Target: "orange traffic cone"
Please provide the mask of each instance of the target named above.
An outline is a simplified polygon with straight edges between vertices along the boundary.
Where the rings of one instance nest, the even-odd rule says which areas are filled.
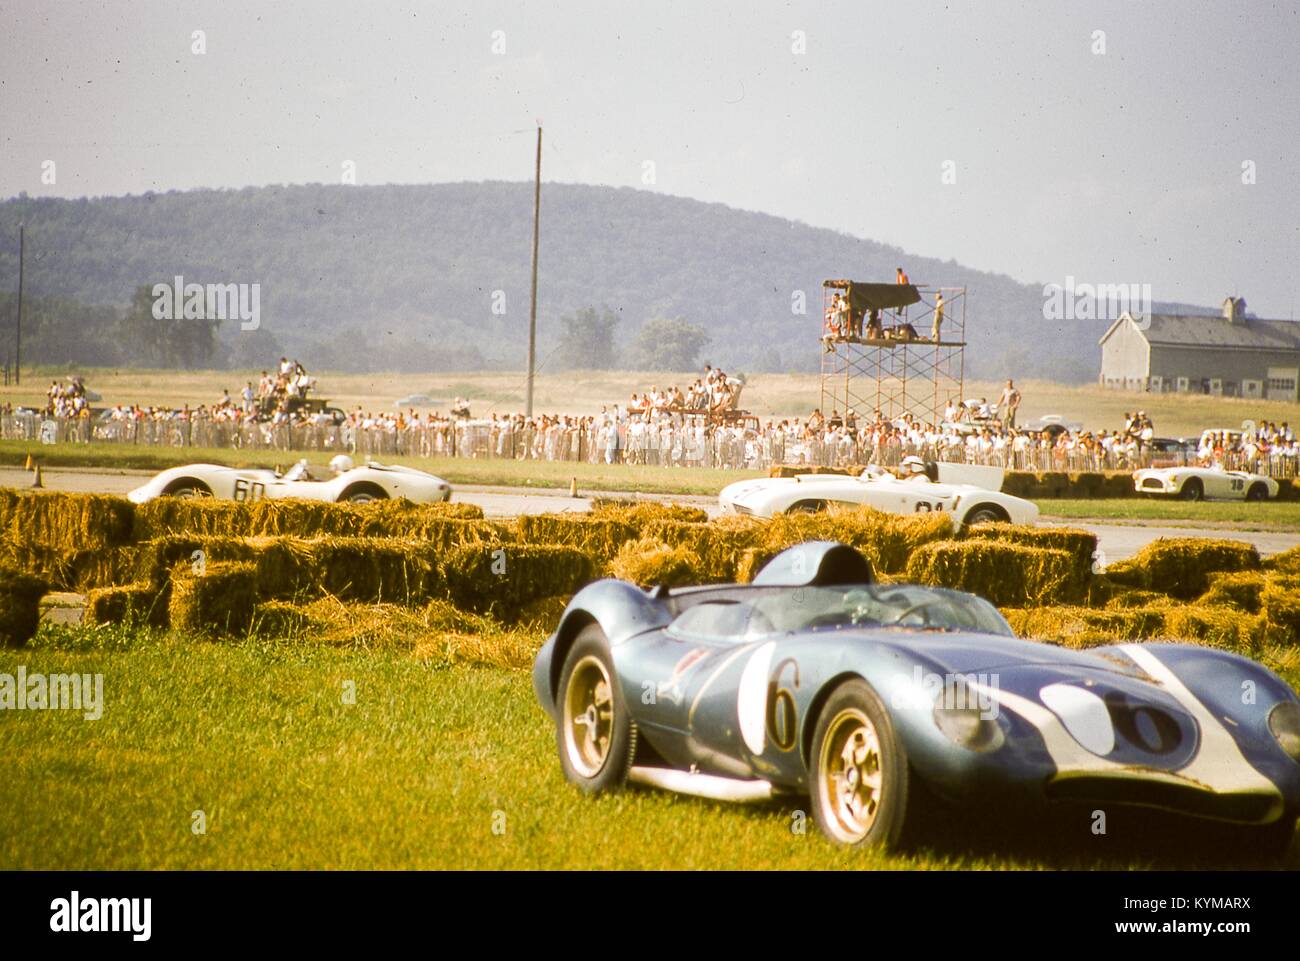
[[[24,469],[30,472],[34,466],[34,462],[30,452],[28,452],[26,458],[25,466]]]
[[[42,472],[39,464],[36,464],[34,468],[35,474],[34,479],[32,484],[32,488],[43,488]]]

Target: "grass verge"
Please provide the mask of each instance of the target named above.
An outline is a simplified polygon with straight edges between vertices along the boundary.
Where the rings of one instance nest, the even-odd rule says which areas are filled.
[[[1232,861],[1224,851],[1178,839],[1154,847],[1152,831],[1112,817],[1106,838],[1092,836],[1088,814],[1039,826],[968,823],[958,816],[930,846],[902,857],[838,849],[825,842],[803,815],[808,803],[800,798],[750,808],[638,790],[591,800],[565,785],[560,775],[550,723],[535,704],[526,671],[472,666],[403,645],[367,648],[250,641],[220,644],[122,628],[45,628],[27,650],[0,652],[0,671],[103,673],[104,715],[96,722],[67,711],[0,711],[0,755],[6,759],[6,776],[0,780],[0,869],[608,868],[613,869],[980,869],[1216,867]],[[206,833],[193,832],[197,810],[205,813]]]

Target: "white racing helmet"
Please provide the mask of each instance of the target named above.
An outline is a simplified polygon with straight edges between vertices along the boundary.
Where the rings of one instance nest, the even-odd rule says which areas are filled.
[[[909,455],[902,460],[900,465],[904,473],[913,474],[922,474],[926,473],[926,466],[924,460],[918,456],[914,455]]]
[[[354,462],[347,454],[338,454],[329,461],[329,467],[334,474],[341,474],[354,469]]]

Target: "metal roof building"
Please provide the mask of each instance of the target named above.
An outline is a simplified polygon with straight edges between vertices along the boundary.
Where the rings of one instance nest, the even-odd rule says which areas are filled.
[[[1127,311],[1101,336],[1102,360],[1099,382],[1109,388],[1163,392],[1184,392],[1297,401],[1300,382],[1300,322],[1248,318],[1242,298],[1227,298],[1219,315],[1152,314],[1144,318],[1135,318]]]

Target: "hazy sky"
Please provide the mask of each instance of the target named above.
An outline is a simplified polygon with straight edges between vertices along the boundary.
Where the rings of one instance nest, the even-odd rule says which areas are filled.
[[[533,125],[545,124],[545,180],[633,186],[793,218],[1035,282],[1150,283],[1154,299],[1216,303],[1231,290],[1264,316],[1300,316],[1300,170],[1300,11],[1295,3],[1242,2],[835,3],[715,2],[520,2],[107,3],[0,0],[0,195],[74,196],[279,183],[340,182],[345,161],[354,162],[358,184],[531,179]],[[42,164],[53,160],[56,184],[42,183]],[[194,31],[204,31],[206,54],[194,54]],[[1248,161],[1256,183],[1242,183]]]

